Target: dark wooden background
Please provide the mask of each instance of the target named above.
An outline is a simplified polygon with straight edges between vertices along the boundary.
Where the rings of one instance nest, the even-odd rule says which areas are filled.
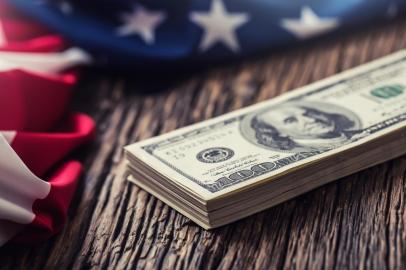
[[[252,269],[296,268],[301,269],[342,269],[406,269],[406,157],[402,157],[339,180],[263,212],[227,226],[211,231],[205,231],[158,200],[123,179],[123,145],[196,122],[270,98],[287,91],[361,64],[406,47],[406,19],[389,22],[385,22],[341,36],[325,39],[262,55],[245,61],[200,72],[174,80],[163,80],[160,76],[146,78],[138,73],[125,77],[94,72],[87,75],[77,90],[74,107],[93,116],[98,125],[98,137],[94,143],[75,154],[84,161],[84,174],[70,210],[68,223],[60,234],[48,241],[32,247],[8,245],[0,249],[0,267],[6,269],[69,269],[73,268],[122,269],[198,269]]]

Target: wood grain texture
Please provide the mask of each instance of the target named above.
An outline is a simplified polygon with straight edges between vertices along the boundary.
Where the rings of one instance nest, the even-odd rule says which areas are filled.
[[[84,162],[85,170],[71,208],[67,225],[61,233],[47,242],[31,247],[8,245],[0,249],[1,269],[80,269],[84,268],[107,269],[281,269],[406,269],[406,206],[405,202],[406,180],[406,157],[399,158],[347,177],[255,215],[212,231],[205,231],[155,198],[123,179],[123,145],[219,115],[272,97],[406,47],[406,20],[398,20],[331,39],[325,39],[262,55],[241,62],[204,71],[173,81],[160,81],[159,77],[148,79],[136,74],[126,77],[95,73],[88,74],[77,90],[74,107],[93,116],[98,125],[98,137],[93,144],[73,154]]]

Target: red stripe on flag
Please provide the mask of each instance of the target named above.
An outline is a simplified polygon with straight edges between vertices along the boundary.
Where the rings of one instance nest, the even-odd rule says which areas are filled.
[[[39,199],[34,202],[33,207],[33,211],[36,216],[33,222],[13,239],[14,242],[25,243],[31,243],[44,240],[57,233],[62,229],[66,221],[68,209],[77,186],[82,167],[80,163],[75,161],[71,161],[66,163],[62,166],[50,177],[48,181],[51,185],[51,189],[49,195],[44,199]]]
[[[5,130],[44,131],[50,130],[61,121],[65,114],[69,104],[71,95],[71,88],[76,80],[75,76],[70,75],[59,77],[50,77],[36,75],[29,72],[18,70],[13,70],[6,72],[0,72],[0,97],[0,108],[2,108],[0,115],[0,129]]]
[[[94,132],[94,123],[91,118],[83,114],[71,114],[63,123],[60,128],[51,133],[42,133],[18,132],[12,143],[13,148],[26,165],[30,168],[32,172],[38,176],[43,176],[52,166],[58,162],[74,149],[88,142],[93,138]]]

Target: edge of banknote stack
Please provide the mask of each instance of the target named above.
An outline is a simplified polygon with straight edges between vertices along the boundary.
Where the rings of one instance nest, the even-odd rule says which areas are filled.
[[[209,126],[214,126],[218,123],[226,122],[262,109],[278,105],[310,92],[315,89],[321,89],[333,83],[361,75],[378,67],[388,65],[393,62],[402,60],[406,61],[406,49],[394,54],[331,77],[280,96],[218,117],[130,145],[125,147],[128,175],[129,180],[189,218],[205,229],[218,227],[248,216],[304,193],[322,185],[364,169],[397,157],[406,153],[406,104],[404,104],[405,110],[400,112],[397,120],[384,129],[379,129],[379,125],[368,129],[363,133],[355,135],[360,137],[344,145],[322,152],[286,166],[282,169],[261,172],[266,166],[262,165],[252,170],[256,176],[243,181],[236,182],[232,185],[222,183],[221,190],[214,182],[206,186],[199,178],[189,182],[187,175],[161,158],[151,154],[159,147],[169,142],[174,144],[178,141],[184,140],[187,134],[199,131]],[[224,148],[225,153],[221,153],[214,157],[207,156],[202,158],[214,158],[201,165],[207,167],[206,163],[215,164],[219,169],[219,164],[232,161],[233,153],[226,153],[228,148]],[[197,146],[190,146],[194,157],[201,149]]]

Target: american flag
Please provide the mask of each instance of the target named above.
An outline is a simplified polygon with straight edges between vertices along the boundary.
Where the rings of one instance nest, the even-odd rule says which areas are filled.
[[[335,32],[368,22],[391,18],[406,9],[406,0],[293,0],[289,1],[271,0],[183,0],[173,1],[151,0],[147,1],[109,0],[90,1],[70,0],[10,0],[20,9],[65,35],[76,45],[91,53],[96,61],[107,65],[126,69],[137,68],[154,70],[206,65],[216,62],[242,57],[320,35]]]
[[[26,18],[4,2],[0,3],[0,109],[0,246],[8,241],[31,243],[48,238],[62,228],[70,201],[74,193],[82,166],[76,161],[66,161],[65,157],[75,148],[91,139],[94,131],[94,121],[84,114],[69,112],[68,107],[73,87],[78,78],[77,66],[91,61],[89,55],[79,48],[71,47],[58,35],[52,33],[42,26]]]
[[[206,66],[214,63],[237,59],[264,51],[327,34],[334,34],[369,22],[390,19],[406,11],[406,0],[293,0],[289,1],[261,0],[184,0],[174,1],[152,0],[148,1],[108,0],[91,1],[67,0],[0,0],[0,130],[0,246],[8,241],[26,242],[30,243],[45,239],[56,233],[62,228],[71,199],[75,191],[81,168],[77,161],[66,161],[69,152],[92,139],[95,124],[87,115],[69,112],[69,102],[73,87],[78,80],[81,65],[102,65],[127,70],[140,69],[150,71],[179,69],[191,66]]]

